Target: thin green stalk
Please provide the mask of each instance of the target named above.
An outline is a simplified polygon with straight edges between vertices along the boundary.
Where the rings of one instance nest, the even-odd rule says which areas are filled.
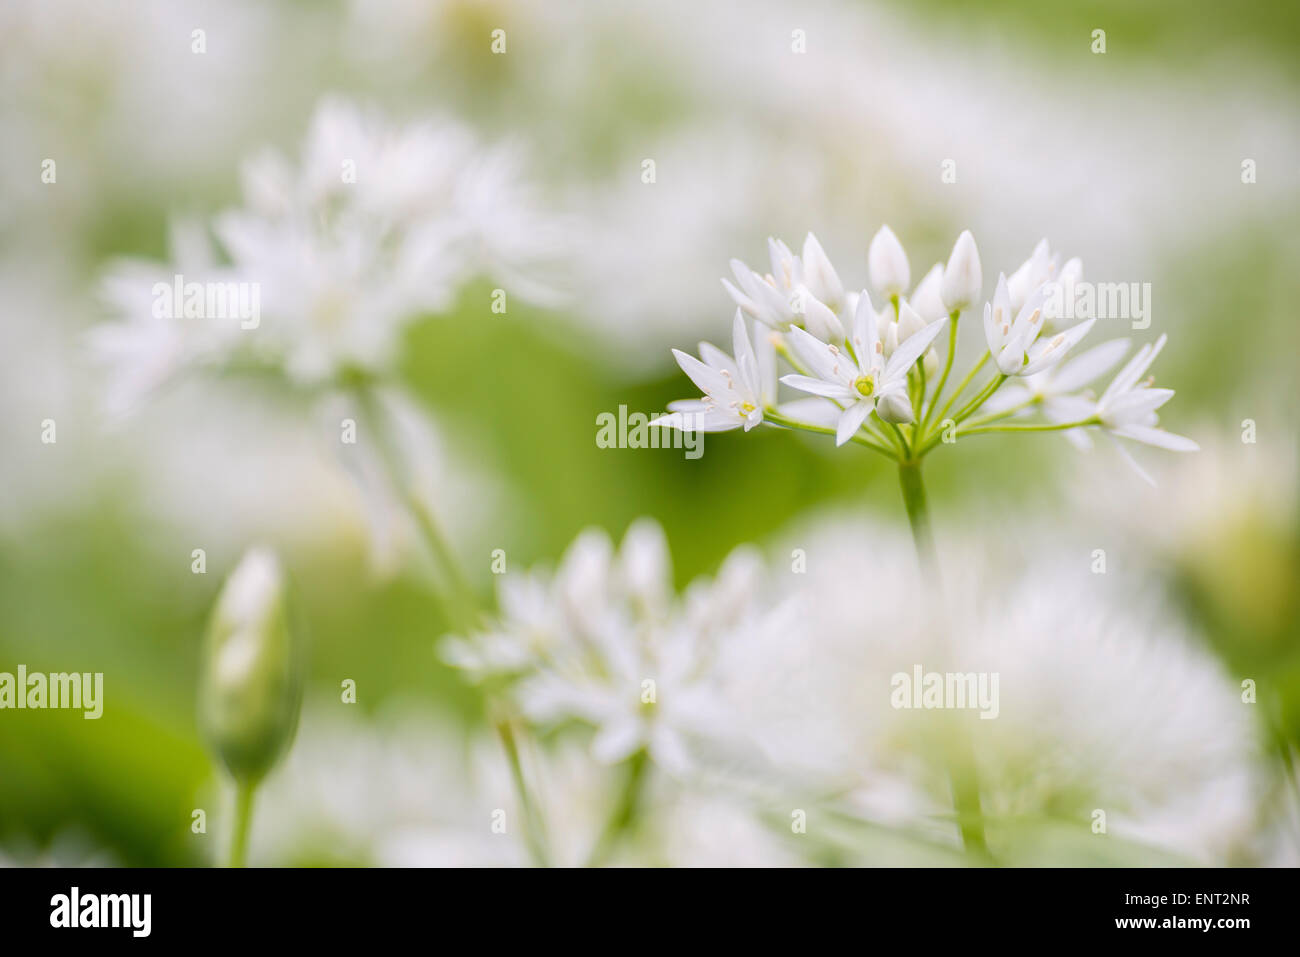
[[[954,721],[953,726],[958,755],[950,764],[949,768],[956,818],[964,846],[968,852],[984,857],[987,853],[980,800],[978,773],[968,738],[959,722]],[[899,468],[900,486],[925,586],[939,596],[938,606],[944,609],[942,585],[926,496],[919,461],[901,462]]]
[[[837,430],[829,428],[802,423],[779,414],[769,409],[764,411],[764,423],[779,428],[791,430],[806,431],[821,434],[835,435]],[[878,443],[868,435],[859,431],[850,440],[867,447],[891,459],[896,461],[898,457],[895,451]]]
[[[376,435],[376,444],[390,480],[415,523],[425,543],[440,568],[444,591],[441,597],[451,626],[468,635],[481,623],[481,612],[475,595],[432,513],[406,483],[395,451],[371,389],[363,385],[354,390],[359,402]],[[535,862],[542,866],[547,865],[543,819],[527,785],[513,729],[508,717],[492,722],[508,759],[515,788],[524,816],[524,839]]]
[[[1008,376],[1000,372],[987,383],[955,416],[955,420],[958,424],[975,411],[997,391],[1006,380]]]
[[[938,422],[942,423],[954,403],[969,385],[990,357],[991,353],[986,351],[967,373],[958,385],[941,410],[938,416]]]
[[[605,863],[636,820],[643,797],[650,764],[647,752],[643,748],[629,758],[626,777],[618,800],[587,862],[588,867],[600,866]]]
[[[957,342],[957,329],[960,316],[960,309],[950,313],[950,322],[947,353],[944,366],[936,386],[933,398],[921,418],[921,431],[923,435],[940,401],[954,361]]]
[[[518,744],[509,718],[503,717],[494,722],[496,731],[506,753],[524,819],[523,834],[526,845],[535,864],[541,867],[549,867],[549,855],[546,849],[543,821],[533,800],[524,775]]]
[[[1027,408],[1038,404],[1040,400],[1038,397],[1033,397],[1022,402],[1003,410],[971,420],[967,424],[968,428],[985,425],[1008,418]]]
[[[892,430],[898,441],[901,447],[902,457],[905,460],[911,458],[911,451],[908,443],[900,428],[895,423],[887,423]]]
[[[963,436],[987,433],[1044,432],[1059,431],[1099,424],[1099,419],[1094,416],[1089,418],[1067,423],[1050,423],[1019,425],[991,425],[969,429],[960,429],[958,435]]]
[[[257,782],[243,780],[236,783],[236,796],[235,819],[230,851],[229,866],[233,868],[241,868],[245,866],[248,841],[251,827],[253,800]]]
[[[443,600],[451,618],[452,626],[464,632],[472,631],[479,623],[480,617],[477,601],[436,519],[429,508],[413,491],[402,473],[397,452],[371,389],[363,385],[354,390],[362,410],[374,433],[376,447],[389,479],[438,566],[444,588]]]

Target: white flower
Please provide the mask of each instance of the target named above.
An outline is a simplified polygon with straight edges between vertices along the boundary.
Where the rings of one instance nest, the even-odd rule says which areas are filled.
[[[965,229],[956,241],[947,264],[942,273],[941,292],[942,301],[948,312],[958,311],[978,301],[982,285],[982,269],[977,247],[971,232]]]
[[[835,312],[843,310],[845,303],[845,288],[837,273],[816,237],[810,231],[805,238],[802,253],[803,283],[815,298]]]
[[[803,326],[808,332],[825,342],[839,343],[845,339],[844,328],[838,316],[828,306],[818,299],[805,287],[801,287],[798,303],[798,307],[803,319]]]
[[[884,421],[900,423],[912,422],[914,415],[907,393],[907,372],[942,329],[946,319],[932,324],[910,336],[886,361],[882,342],[879,336],[875,310],[865,290],[860,294],[854,318],[850,352],[819,340],[798,328],[791,329],[790,346],[813,376],[794,374],[782,377],[781,381],[797,389],[830,399],[843,407],[837,426],[837,445],[842,445],[851,439],[874,409]]]
[[[1139,382],[1164,346],[1167,338],[1163,334],[1155,344],[1145,344],[1112,381],[1095,405],[1095,414],[1110,435],[1129,439],[1168,450],[1181,452],[1196,451],[1200,448],[1193,440],[1158,428],[1157,410],[1175,394],[1173,389],[1154,388],[1150,379]],[[1154,486],[1155,480],[1117,443],[1122,453],[1139,475]]]
[[[1033,292],[1055,276],[1060,255],[1052,255],[1047,241],[1044,237],[1036,246],[1032,254],[1007,280],[1012,309],[1017,312],[1021,310]]]
[[[921,315],[904,299],[900,299],[898,319],[898,343],[903,343],[914,335],[924,330],[928,320]]]
[[[730,737],[730,720],[719,706],[716,663],[725,650],[753,630],[759,565],[745,548],[730,555],[713,583],[695,582],[681,601],[673,599],[668,551],[661,529],[651,521],[641,519],[630,528],[617,554],[603,531],[585,531],[569,548],[554,579],[528,573],[519,585],[502,584],[503,620],[486,634],[452,640],[445,650],[446,659],[480,677],[496,674],[514,678],[513,693],[526,716],[544,725],[577,719],[595,727],[591,753],[602,763],[617,763],[643,747],[660,766],[677,775],[689,769],[693,739]]]
[[[948,778],[941,772],[951,732],[916,710],[891,707],[891,677],[920,665],[927,671],[999,675],[998,719],[981,720],[973,709],[961,713],[981,774],[983,808],[990,817],[1009,816],[1007,826],[1027,838],[1036,816],[1049,812],[1087,843],[1092,809],[1105,806],[1112,832],[1211,862],[1225,861],[1234,842],[1250,831],[1256,807],[1250,779],[1258,756],[1252,716],[1240,706],[1233,680],[1141,576],[1142,550],[1132,552],[1132,576],[1096,575],[1072,558],[1057,516],[1041,525],[1023,524],[1014,540],[998,539],[1004,516],[947,537],[944,582],[951,608],[960,610],[936,642],[933,621],[916,610],[934,606],[934,583],[916,573],[912,543],[903,530],[835,514],[790,531],[778,551],[797,546],[819,557],[806,576],[784,576],[771,587],[801,601],[793,633],[758,634],[729,677],[728,701],[774,766],[797,778],[800,792],[820,782],[824,793],[845,794],[867,819],[930,834],[940,828],[953,843]],[[887,810],[865,797],[893,780],[898,791]],[[1038,557],[1028,574],[1014,558],[1028,549]],[[864,611],[862,582],[871,582],[870,613]]]
[[[1043,371],[1062,359],[1066,353],[1086,335],[1096,320],[1087,320],[1045,341],[1038,341],[1045,322],[1044,307],[1048,293],[1047,286],[1041,285],[1033,291],[1012,320],[1014,310],[1009,291],[1009,281],[1000,273],[993,300],[985,305],[984,326],[988,347],[1000,371],[1005,375],[1027,376]]]
[[[296,384],[316,387],[357,369],[380,375],[390,368],[406,325],[424,314],[446,310],[461,284],[487,273],[535,302],[554,298],[549,289],[527,277],[555,238],[555,230],[535,216],[512,152],[482,148],[468,129],[451,121],[391,126],[345,102],[326,100],[317,108],[297,163],[267,151],[244,164],[242,206],[215,217],[212,230],[229,265],[224,267],[202,228],[174,251],[177,261],[166,266],[127,263],[110,271],[103,286],[121,321],[94,333],[93,343],[103,359],[136,388],[118,390],[132,400],[184,369],[227,362],[237,356],[280,369]],[[258,301],[258,321],[244,324],[244,315],[158,319],[148,312],[149,276],[169,282],[182,273],[186,284],[241,283]]]
[[[1129,340],[1121,338],[1103,343],[1057,365],[1021,379],[1019,383],[1008,385],[991,397],[985,408],[990,412],[998,412],[1033,402],[1048,421],[1060,424],[1088,419],[1093,413],[1096,405],[1094,396],[1075,394],[1115,366],[1128,349]],[[1091,448],[1092,442],[1084,429],[1071,429],[1061,433],[1082,451]]]
[[[740,288],[723,278],[722,282],[727,292],[744,313],[773,328],[783,330],[799,320],[803,280],[801,262],[783,242],[769,237],[769,255],[772,272],[767,276],[762,276],[738,259],[732,259],[729,264]]]
[[[910,304],[922,318],[929,322],[947,316],[951,310],[947,308],[941,292],[944,269],[942,264],[936,263],[926,274],[909,297]]]
[[[762,423],[766,403],[759,361],[751,344],[742,313],[738,308],[733,321],[733,358],[708,343],[700,343],[701,360],[674,348],[673,353],[679,365],[704,394],[703,399],[675,401],[669,405],[670,414],[654,419],[649,425],[677,428],[686,431],[717,432],[743,427],[747,431]]]
[[[910,270],[907,256],[901,243],[891,229],[886,225],[882,225],[871,241],[868,252],[868,264],[871,283],[878,291],[887,296],[899,295],[910,286]]]

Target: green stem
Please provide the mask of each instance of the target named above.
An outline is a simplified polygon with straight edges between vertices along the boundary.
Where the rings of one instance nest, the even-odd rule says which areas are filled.
[[[802,423],[781,415],[770,409],[765,409],[764,414],[764,423],[778,428],[811,432],[819,434],[836,435],[836,430],[829,428]],[[851,440],[867,447],[893,460],[897,461],[897,455],[895,451],[877,442],[867,434],[861,431],[853,436]]]
[[[442,597],[449,624],[466,636],[481,624],[482,615],[476,598],[464,575],[432,512],[409,486],[402,473],[397,453],[372,389],[362,384],[354,390],[363,412],[375,432],[376,444],[389,478],[439,567],[444,588]],[[515,788],[524,818],[524,839],[535,862],[546,867],[548,860],[545,844],[543,819],[527,785],[513,728],[506,717],[493,722],[508,759]]]
[[[481,617],[476,599],[436,519],[427,505],[416,495],[403,474],[398,454],[372,389],[362,384],[353,391],[374,433],[375,443],[389,480],[412,519],[438,567],[443,585],[443,599],[453,627],[465,633],[472,631],[479,623]]]
[[[967,423],[968,428],[985,425],[1011,417],[1029,407],[1036,405],[1041,401],[1039,397],[1033,397],[1001,411],[982,416]]]
[[[900,428],[895,423],[887,423],[896,437],[901,447],[902,457],[905,460],[911,458],[911,453],[909,445]]]
[[[231,842],[229,866],[233,868],[241,868],[245,866],[248,841],[251,827],[253,800],[257,782],[240,780],[236,785],[235,823]]]
[[[957,753],[955,760],[950,761],[949,773],[957,822],[964,846],[970,853],[986,858],[987,850],[983,828],[978,771],[964,727],[954,720],[953,729]],[[900,462],[899,473],[900,485],[925,586],[939,596],[938,606],[943,607],[941,579],[931,525],[928,505],[919,462]]]
[[[508,718],[503,717],[494,722],[496,731],[506,753],[512,777],[521,807],[525,843],[536,866],[549,867],[549,855],[546,849],[543,822],[526,782],[518,745],[513,728]]]
[[[627,774],[618,800],[587,862],[588,867],[600,866],[607,861],[623,837],[636,820],[644,792],[650,763],[647,752],[642,748],[628,759]]]
[[[938,416],[939,424],[943,421],[954,403],[961,395],[992,355],[987,350],[967,373],[958,385],[941,410]]]
[[[958,424],[975,411],[997,391],[1006,380],[1008,376],[1000,372],[988,383],[955,415],[955,420]]]
[[[935,412],[947,382],[954,361],[957,341],[957,328],[961,310],[955,310],[950,315],[950,323],[947,353],[943,370],[937,383],[933,398],[921,419],[922,430],[923,434]]]
[[[992,433],[1041,432],[1059,431],[1099,424],[1099,420],[1095,416],[1087,419],[1066,423],[1054,424],[1050,423],[1019,425],[990,425],[974,428],[959,430],[958,436]]]

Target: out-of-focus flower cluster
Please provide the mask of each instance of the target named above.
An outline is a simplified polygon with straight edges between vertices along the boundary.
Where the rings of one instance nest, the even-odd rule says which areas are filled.
[[[596,728],[591,754],[603,763],[619,762],[644,748],[659,765],[678,775],[691,769],[693,746],[728,739],[733,728],[719,696],[728,663],[759,630],[780,628],[787,622],[782,611],[762,608],[760,584],[761,564],[752,548],[739,548],[724,562],[715,579],[696,581],[679,600],[673,592],[670,560],[664,534],[657,524],[643,520],[631,526],[617,552],[604,532],[589,530],[576,539],[553,574],[541,570],[503,577],[500,590],[501,619],[482,634],[449,640],[444,656],[478,680],[502,681],[524,715],[541,726],[579,720]]]
[[[301,385],[334,384],[345,375],[386,373],[406,325],[418,317],[447,309],[467,280],[488,275],[524,298],[553,294],[530,272],[555,253],[555,228],[541,217],[519,173],[517,156],[507,148],[484,148],[469,129],[449,119],[395,127],[347,103],[329,100],[316,111],[298,165],[272,151],[244,164],[243,206],[215,217],[211,228],[192,222],[175,223],[172,232],[172,260],[167,266],[131,261],[117,265],[104,280],[105,297],[120,320],[95,331],[94,344],[116,375],[113,408],[128,407],[188,367],[219,367],[240,359],[274,366]],[[203,315],[203,304],[185,291],[189,283],[253,291],[261,315]],[[170,294],[174,283],[181,285],[181,297]]]

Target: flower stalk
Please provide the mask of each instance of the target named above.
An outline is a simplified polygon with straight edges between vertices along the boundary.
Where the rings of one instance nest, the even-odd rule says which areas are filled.
[[[949,767],[955,814],[964,846],[969,853],[987,855],[980,798],[978,772],[968,737],[959,722],[953,720],[951,731],[956,754]],[[900,487],[922,575],[932,584],[938,597],[940,632],[947,617],[927,498],[919,462],[912,461],[899,464]]]

